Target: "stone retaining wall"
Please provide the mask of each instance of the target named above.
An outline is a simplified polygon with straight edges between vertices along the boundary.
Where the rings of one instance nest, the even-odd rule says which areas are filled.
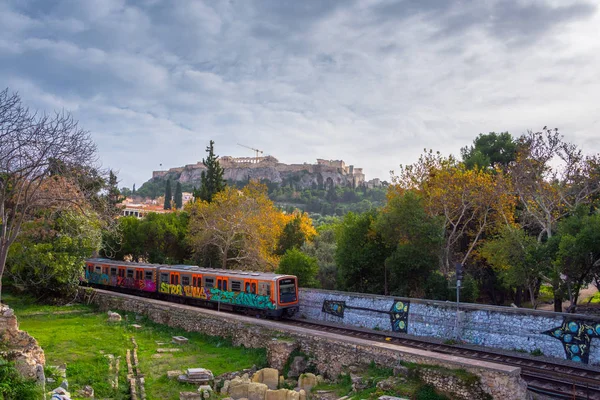
[[[458,337],[467,343],[509,350],[516,350],[528,352],[541,352],[545,355],[585,363],[600,364],[600,341],[594,338],[600,338],[600,318],[571,314],[506,307],[500,307],[461,303],[459,311]],[[448,339],[456,338],[456,322],[457,312],[456,303],[417,299],[391,297],[313,289],[300,289],[300,316],[304,318],[373,329],[393,331],[418,336],[424,336]]]
[[[95,295],[90,298],[104,310],[120,310],[145,315],[154,322],[184,329],[232,339],[234,345],[241,345],[254,348],[267,348],[270,364],[274,367],[281,367],[282,359],[278,349],[288,352],[296,345],[303,353],[310,354],[320,373],[330,377],[336,377],[348,365],[363,365],[371,362],[390,367],[398,365],[402,362],[409,362],[425,365],[433,365],[451,369],[463,368],[480,378],[479,389],[497,399],[527,399],[525,383],[520,379],[520,368],[499,365],[382,343],[374,343],[362,339],[346,337],[328,333],[319,333],[303,328],[286,325],[268,320],[221,313],[211,310],[143,298],[95,289]],[[438,389],[447,390],[444,386],[438,383]],[[433,384],[439,381],[433,380]]]

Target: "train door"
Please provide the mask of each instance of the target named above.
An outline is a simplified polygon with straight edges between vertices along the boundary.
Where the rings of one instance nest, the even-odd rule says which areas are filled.
[[[206,296],[202,288],[202,275],[200,274],[192,274],[192,285],[191,283],[192,289],[191,287],[192,293],[192,297],[197,298],[206,299]]]
[[[217,277],[217,288],[220,290],[224,291],[228,291],[228,278],[226,277]]]
[[[134,278],[135,286],[136,288],[143,289],[144,287],[144,269],[142,268],[136,268],[135,270],[135,274]]]
[[[245,278],[244,283],[244,290],[246,293],[257,294],[258,286],[258,281],[256,280],[246,280]]]
[[[170,275],[170,285],[179,285],[180,281],[180,273],[178,272],[171,272]]]

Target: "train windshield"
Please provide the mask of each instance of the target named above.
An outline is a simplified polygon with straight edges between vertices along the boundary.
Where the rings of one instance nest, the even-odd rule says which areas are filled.
[[[296,282],[295,278],[286,278],[288,279],[283,279],[279,281],[279,291],[280,303],[289,303],[297,301],[296,292]]]

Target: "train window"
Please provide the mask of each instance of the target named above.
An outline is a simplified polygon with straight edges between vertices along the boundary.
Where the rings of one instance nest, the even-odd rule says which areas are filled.
[[[160,275],[160,279],[161,283],[168,283],[169,279],[169,277],[168,273],[161,273]]]
[[[145,273],[145,280],[152,280],[153,278],[153,272],[148,270],[146,270]]]
[[[223,280],[219,279],[218,282],[218,288],[221,290],[226,291],[228,290],[227,286],[227,280]]]
[[[89,264],[88,266],[88,270],[91,274],[93,271],[93,265]]]
[[[111,267],[110,270],[110,275],[112,276],[116,276],[117,274],[117,268],[115,267]]]
[[[123,268],[119,268],[118,272],[118,276],[121,277],[125,277],[125,270]]]
[[[187,286],[189,286],[190,280],[189,276],[182,276],[182,285]]]
[[[257,290],[257,286],[256,283],[251,283],[251,293],[256,294]]]
[[[136,270],[135,273],[135,279],[137,280],[141,280],[143,276],[143,271],[139,270]]]
[[[210,288],[214,287],[214,278],[212,277],[205,277],[205,285],[203,285],[207,288]]]
[[[179,283],[179,275],[175,274],[171,274],[171,284],[174,285],[178,285]]]
[[[297,300],[296,293],[296,283],[295,279],[291,278],[289,279],[283,279],[279,281],[279,292],[280,302],[285,303],[295,302]]]
[[[100,274],[101,272],[101,268],[100,266],[96,266],[95,268],[95,272]]]
[[[133,278],[134,274],[134,273],[133,269],[127,269],[127,278]]]
[[[262,296],[270,296],[270,282],[259,282],[258,285],[258,294]]]
[[[241,290],[242,283],[243,282],[239,281],[232,280],[231,283],[231,290],[234,292],[240,292]]]
[[[108,267],[103,267],[103,274],[108,275]]]
[[[250,291],[250,284],[248,281],[245,285],[245,292],[249,293]]]

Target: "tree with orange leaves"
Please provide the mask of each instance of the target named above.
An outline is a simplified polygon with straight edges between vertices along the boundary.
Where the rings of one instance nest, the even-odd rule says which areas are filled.
[[[465,264],[486,232],[493,232],[498,226],[512,224],[514,216],[515,198],[511,193],[510,184],[501,170],[490,171],[481,169],[469,169],[452,157],[444,158],[440,153],[424,152],[417,163],[401,168],[401,174],[392,180],[401,189],[416,189],[421,195],[428,214],[443,217],[445,237],[441,262],[441,272],[447,277],[452,270],[453,261]]]
[[[194,251],[201,254],[216,250],[219,256],[221,267],[225,269],[231,268],[274,271],[278,264],[278,258],[275,254],[278,239],[286,223],[285,215],[277,209],[267,195],[266,185],[252,182],[241,190],[232,187],[228,187],[214,195],[211,202],[199,201],[190,203],[185,207],[190,214],[189,231],[189,240]]]

